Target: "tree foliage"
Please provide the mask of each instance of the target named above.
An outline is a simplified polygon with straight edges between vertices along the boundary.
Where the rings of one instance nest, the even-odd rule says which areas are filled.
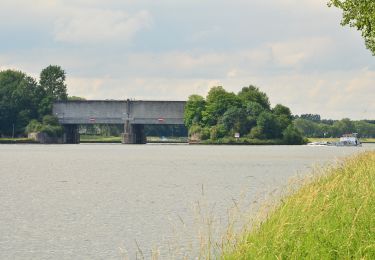
[[[35,80],[23,73],[18,71],[7,70],[0,72],[0,135],[12,135],[13,127],[16,135],[22,133],[25,127],[31,119],[38,118],[38,104],[40,100],[40,96],[41,90]]]
[[[348,25],[355,28],[361,32],[363,37],[365,41],[366,47],[375,55],[375,0],[330,0],[328,4],[330,6],[334,6],[341,9],[343,12],[343,18],[341,24],[344,26]]]
[[[62,135],[63,133],[63,129],[60,125],[57,118],[51,115],[45,115],[47,116],[43,116],[42,123],[34,119],[30,121],[30,122],[26,127],[26,133],[38,132],[42,132],[47,134],[52,137],[58,137]]]
[[[295,127],[307,137],[320,138],[327,137],[331,137],[335,138],[340,137],[345,134],[352,133],[358,133],[359,137],[375,138],[375,122],[371,124],[371,121],[362,120],[358,121],[353,121],[347,118],[340,120],[321,120],[317,121],[314,119],[305,119],[301,117],[297,117],[294,121]]]
[[[51,97],[54,101],[59,100],[68,100],[67,89],[65,82],[66,77],[65,72],[60,66],[52,65],[51,65],[44,69],[43,69],[40,75],[40,82],[39,80],[40,85],[44,90],[46,92],[47,96]]]
[[[278,139],[281,143],[285,132],[288,136],[284,142],[294,142],[303,141],[302,135],[294,128],[290,128],[287,132],[286,130],[292,123],[293,117],[289,108],[280,104],[277,105],[272,109],[267,95],[254,86],[250,85],[249,87],[244,87],[237,95],[231,92],[227,92],[222,86],[211,88],[205,100],[202,96],[192,95],[189,99],[185,108],[185,123],[189,130],[189,135],[194,139],[209,139],[216,142],[226,138],[234,138],[235,133],[239,133],[241,137],[246,137],[254,139]]]
[[[240,101],[236,95],[232,92],[228,92],[221,86],[213,87],[209,92],[206,99],[206,107],[202,114],[202,119],[204,124],[209,126],[213,126],[217,124],[221,116],[231,107],[236,107],[240,106]]]
[[[185,106],[184,117],[184,121],[185,125],[189,128],[190,127],[194,124],[198,124],[202,119],[202,112],[205,110],[206,102],[202,96],[196,95],[191,95],[188,99],[187,105]]]
[[[262,92],[256,87],[252,85],[248,86],[250,87],[245,87],[238,93],[238,97],[244,102],[254,102],[260,105],[263,109],[270,110],[270,102],[267,95],[263,92]]]
[[[52,113],[52,105],[54,101],[66,100],[68,99],[67,88],[65,82],[66,77],[65,72],[60,66],[51,65],[42,70],[40,74],[40,78],[39,83],[44,92],[44,96],[41,101],[40,108],[40,114],[48,114]]]
[[[13,136],[13,131],[16,136],[24,134],[26,127],[31,120],[41,120],[46,115],[51,114],[52,106],[53,101],[67,98],[65,79],[65,73],[59,66],[50,66],[42,71],[39,83],[36,80],[22,72],[13,70],[0,71],[0,136]]]

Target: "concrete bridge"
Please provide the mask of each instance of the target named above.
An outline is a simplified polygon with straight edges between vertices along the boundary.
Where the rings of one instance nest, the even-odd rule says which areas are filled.
[[[183,125],[185,101],[140,101],[126,100],[122,101],[116,100],[93,100],[89,101],[58,101],[53,104],[53,113],[58,119],[60,124],[64,125],[64,143],[79,143],[78,125],[83,124],[124,124],[124,132],[122,135],[122,143],[129,144],[139,144],[147,142],[144,132],[144,125],[168,124],[173,125]]]

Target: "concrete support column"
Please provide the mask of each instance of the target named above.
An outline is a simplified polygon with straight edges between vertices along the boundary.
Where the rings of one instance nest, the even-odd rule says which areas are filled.
[[[132,126],[129,121],[130,120],[126,120],[125,124],[124,125],[124,133],[122,135],[122,144],[134,144],[135,142],[133,136]]]
[[[79,129],[78,125],[64,125],[64,134],[63,143],[70,144],[79,144],[80,142]]]
[[[130,124],[129,121],[126,121],[124,128],[124,132],[122,135],[122,143],[125,144],[145,144],[146,142],[146,137],[144,131],[144,125],[134,124]]]

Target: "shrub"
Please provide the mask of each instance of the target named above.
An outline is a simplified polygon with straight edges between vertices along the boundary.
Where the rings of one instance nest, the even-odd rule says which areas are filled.
[[[42,128],[42,124],[36,120],[34,119],[29,122],[29,123],[26,127],[25,132],[28,134],[34,132],[40,132]]]
[[[225,137],[227,132],[224,126],[225,125],[219,124],[212,127],[211,126],[210,133],[210,139],[213,140],[214,140]]]
[[[254,127],[253,127],[250,132],[249,137],[253,139],[264,139],[265,137],[263,133],[263,130],[258,126]]]
[[[39,132],[45,133],[52,137],[57,137],[62,136],[63,132],[63,128],[59,125],[58,120],[56,117],[49,115],[43,117],[43,123],[41,123],[36,120],[31,120],[29,124],[27,125],[26,129],[26,133]]]

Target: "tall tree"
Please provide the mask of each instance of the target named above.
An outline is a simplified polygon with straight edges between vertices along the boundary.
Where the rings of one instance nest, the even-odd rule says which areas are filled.
[[[45,93],[45,96],[40,105],[40,114],[44,115],[52,113],[52,103],[55,101],[64,100],[68,99],[67,91],[67,87],[65,83],[66,76],[64,70],[59,66],[51,65],[42,70],[40,75],[40,79],[39,83]]]
[[[67,87],[65,83],[66,75],[64,70],[59,66],[53,65],[51,65],[44,69],[43,69],[40,75],[40,82],[41,87],[45,90],[47,95],[53,98],[53,100],[67,100],[68,97],[67,92]]]
[[[256,87],[252,85],[248,86],[250,87],[245,87],[238,93],[238,97],[243,101],[241,102],[255,102],[261,105],[264,109],[269,110],[270,110],[270,102],[267,95],[263,92],[262,92]]]
[[[341,9],[343,12],[343,18],[341,24],[344,26],[348,25],[357,29],[362,32],[362,35],[365,41],[366,47],[375,55],[375,0],[330,0],[328,3],[329,6],[334,6]]]
[[[219,120],[227,110],[231,107],[241,107],[241,103],[239,99],[235,94],[231,92],[227,92],[222,86],[218,86],[210,89],[206,99],[206,108],[202,114],[203,118],[203,122],[208,126],[213,126],[217,124]]]
[[[184,117],[184,121],[185,125],[189,128],[194,124],[199,124],[202,118],[202,112],[203,112],[205,108],[206,102],[202,96],[198,95],[192,95],[190,96],[189,96],[188,100],[185,106]]]
[[[42,91],[34,79],[19,71],[8,70],[0,72],[0,135],[4,135],[11,136],[14,130],[15,135],[23,133],[24,129],[30,120],[38,118],[38,104],[40,101]]]

